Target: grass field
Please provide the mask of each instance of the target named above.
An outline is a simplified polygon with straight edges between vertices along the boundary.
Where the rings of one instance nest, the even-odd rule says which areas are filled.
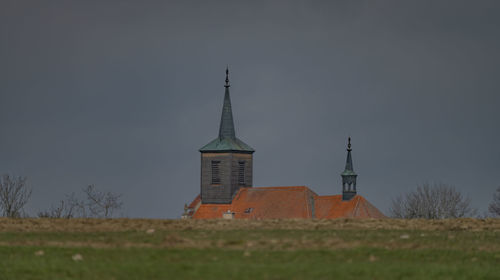
[[[291,220],[235,221],[219,220],[197,221],[192,220],[92,219],[0,219],[0,280],[10,279],[500,279],[500,219],[467,219],[434,221],[416,220]]]

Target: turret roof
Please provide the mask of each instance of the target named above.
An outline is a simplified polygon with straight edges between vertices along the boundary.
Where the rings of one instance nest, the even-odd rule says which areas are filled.
[[[346,161],[345,170],[340,174],[343,176],[354,176],[358,175],[354,172],[353,168],[353,165],[351,153],[352,149],[351,148],[351,139],[349,136],[348,140],[347,157]]]

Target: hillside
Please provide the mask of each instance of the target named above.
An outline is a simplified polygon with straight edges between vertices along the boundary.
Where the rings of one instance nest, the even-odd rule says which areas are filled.
[[[0,219],[0,279],[235,279],[330,279],[337,277],[344,279],[441,279],[500,278],[500,219],[412,220],[277,220],[246,221],[242,220],[207,220],[93,219]]]

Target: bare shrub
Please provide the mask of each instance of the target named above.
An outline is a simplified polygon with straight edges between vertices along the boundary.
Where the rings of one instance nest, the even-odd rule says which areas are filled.
[[[53,206],[48,210],[38,212],[38,217],[45,218],[67,218],[67,219],[75,217],[79,215],[81,207],[81,203],[75,196],[73,192],[70,196],[66,196],[66,200],[61,200],[59,206]]]
[[[81,189],[85,196],[85,199],[79,199],[74,193],[66,196],[66,200],[62,200],[57,207],[52,206],[49,210],[42,211],[38,213],[38,217],[49,218],[110,218],[116,210],[120,209],[123,203],[121,201],[121,195],[114,194],[110,192],[102,192],[96,189],[94,185],[90,185],[85,188]]]
[[[489,211],[492,215],[497,217],[500,216],[500,187],[498,187],[493,195],[493,200],[489,205],[488,209]]]
[[[27,178],[21,176],[17,177],[11,176],[8,174],[4,174],[0,179],[0,210],[2,211],[2,215],[8,217],[21,217],[22,212],[23,208],[29,200],[31,196],[32,190],[26,185]]]
[[[410,219],[415,218],[434,219],[457,218],[471,216],[475,214],[477,210],[470,208],[470,199],[465,197],[453,187],[445,184],[436,184],[432,185],[424,184],[422,186],[418,186],[417,189],[401,196],[399,196],[392,200],[392,204],[390,208],[390,213],[392,217]]]
[[[59,206],[55,207],[53,206],[48,210],[41,211],[38,213],[38,217],[43,218],[62,218],[63,216],[63,212],[65,204],[63,200],[59,201],[61,202]]]
[[[121,208],[122,204],[120,200],[121,195],[116,195],[110,192],[105,193],[98,190],[92,185],[90,185],[82,191],[86,194],[87,200],[87,204],[89,212],[92,217],[100,217],[107,218],[111,216],[115,210]]]

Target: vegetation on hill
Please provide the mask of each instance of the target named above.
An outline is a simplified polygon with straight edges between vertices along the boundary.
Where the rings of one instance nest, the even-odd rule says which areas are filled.
[[[477,210],[470,206],[470,198],[466,197],[452,186],[441,183],[437,184],[424,184],[411,191],[392,200],[392,204],[390,208],[391,217],[397,218],[416,219],[414,218],[433,219],[444,219],[470,217],[475,215]]]
[[[234,220],[160,220],[126,219],[4,219],[0,220],[0,279],[233,279],[333,279],[444,279],[494,279],[500,277],[500,219],[411,220],[386,219],[382,220],[264,220],[256,221]]]

